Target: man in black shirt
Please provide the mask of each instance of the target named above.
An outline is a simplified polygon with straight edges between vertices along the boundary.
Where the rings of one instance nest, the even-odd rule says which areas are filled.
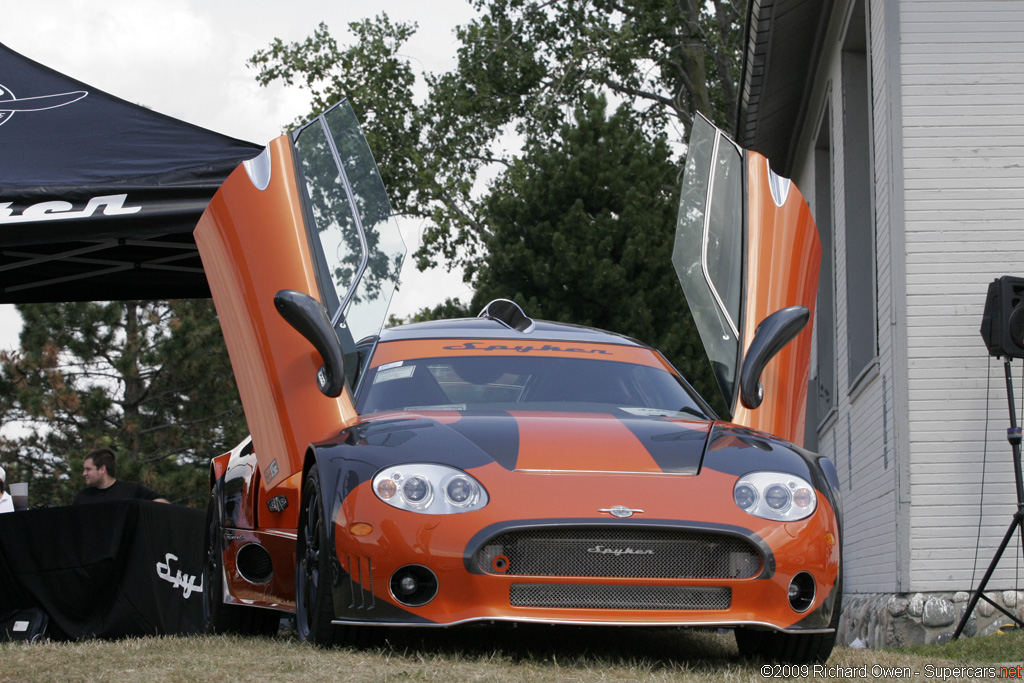
[[[169,503],[169,501],[150,489],[140,484],[120,481],[116,480],[116,457],[110,449],[97,449],[86,455],[84,461],[83,475],[88,487],[77,494],[74,500],[74,504],[90,503],[137,499],[150,500],[163,503]]]

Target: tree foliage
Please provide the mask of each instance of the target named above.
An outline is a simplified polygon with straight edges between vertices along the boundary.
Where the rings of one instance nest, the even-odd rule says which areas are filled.
[[[648,140],[667,133],[676,142],[684,142],[695,113],[700,111],[721,125],[728,125],[735,108],[746,0],[472,0],[480,16],[458,29],[458,67],[444,75],[424,74],[429,96],[418,104],[412,93],[415,76],[399,51],[416,27],[390,21],[385,15],[348,24],[355,41],[340,47],[324,23],[305,41],[286,44],[278,40],[249,60],[262,84],[281,81],[311,90],[311,116],[347,95],[362,120],[397,212],[427,220],[423,243],[415,255],[421,270],[442,263],[463,268],[469,281],[486,258],[485,245],[491,233],[477,189],[482,176],[507,169],[519,151],[506,149],[510,135],[550,140],[590,94],[601,91],[633,108]]]
[[[511,298],[520,303],[531,317],[575,323],[618,331],[660,348],[683,374],[702,382],[707,364],[671,266],[673,232],[665,227],[675,224],[677,168],[665,139],[647,140],[634,110],[622,104],[609,118],[604,98],[590,95],[576,109],[573,122],[563,124],[552,141],[529,140],[525,153],[494,186],[484,202],[483,212],[493,230],[486,244],[488,257],[477,278],[477,289],[471,308],[479,311],[491,298]]]
[[[28,481],[32,503],[67,504],[84,484],[81,475],[82,455],[97,447],[110,447],[118,456],[118,478],[139,481],[175,502],[200,506],[206,504],[209,457],[227,451],[247,433],[223,339],[210,300],[181,300],[167,302],[66,303],[18,305],[24,323],[19,351],[0,353],[0,407],[7,426],[2,442],[8,481]]]
[[[248,64],[258,70],[257,80],[262,86],[277,81],[307,90],[311,97],[309,114],[292,122],[291,127],[295,128],[344,98],[348,97],[376,159],[393,203],[402,211],[418,202],[421,167],[419,161],[422,120],[414,100],[413,88],[416,77],[409,62],[399,53],[402,47],[415,30],[415,25],[392,22],[384,13],[374,18],[352,22],[348,26],[354,40],[346,47],[340,47],[325,23],[320,23],[312,35],[301,42],[287,44],[276,38],[269,47],[254,54]]]
[[[478,310],[490,297],[517,297],[531,315],[610,328],[660,346],[708,397],[716,397],[701,347],[671,270],[670,259],[681,163],[669,150],[685,142],[697,111],[728,128],[735,113],[746,0],[471,0],[479,15],[455,31],[459,42],[456,68],[448,74],[424,74],[428,95],[421,101],[412,96],[414,75],[399,51],[416,27],[392,22],[384,15],[348,25],[355,39],[348,47],[337,44],[323,23],[307,41],[288,44],[277,41],[251,58],[260,82],[299,83],[314,93],[310,115],[348,95],[362,120],[397,212],[424,220],[423,241],[415,256],[421,269],[440,264],[460,267],[479,294],[468,307],[449,300],[413,317],[455,316]],[[618,103],[616,114],[606,120],[606,100]],[[493,178],[481,192],[481,178]]]

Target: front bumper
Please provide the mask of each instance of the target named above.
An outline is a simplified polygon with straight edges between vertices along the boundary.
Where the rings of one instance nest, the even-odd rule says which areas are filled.
[[[593,477],[586,482],[584,499],[558,501],[548,492],[534,490],[533,498],[561,516],[521,517],[523,505],[503,504],[499,495],[484,510],[456,515],[428,516],[396,510],[378,500],[366,485],[352,491],[338,507],[334,527],[337,568],[334,595],[336,623],[417,626],[448,626],[478,621],[503,621],[598,625],[758,627],[801,633],[828,631],[840,563],[836,517],[824,497],[814,515],[799,522],[781,523],[753,518],[732,505],[709,505],[698,496],[688,506],[658,493],[660,487],[678,487],[679,482],[649,477]],[[421,605],[396,594],[395,581],[409,571],[420,577],[428,575],[416,567],[425,568],[436,581],[436,593]],[[597,514],[593,500],[626,501],[642,493],[650,496],[642,517],[621,520]],[[797,574],[810,575],[814,593],[804,610],[793,609],[787,591]],[[536,536],[543,542],[527,562],[511,558],[505,544]],[[707,471],[701,475],[701,489],[709,496],[718,488],[731,493],[731,476]],[[558,475],[535,475],[541,487],[559,488]],[[358,523],[371,526],[373,531],[357,537],[350,531]],[[670,508],[690,515],[673,518],[653,516]],[[568,562],[559,553],[578,556],[589,553],[600,557]],[[678,552],[679,560],[660,560],[663,552]]]

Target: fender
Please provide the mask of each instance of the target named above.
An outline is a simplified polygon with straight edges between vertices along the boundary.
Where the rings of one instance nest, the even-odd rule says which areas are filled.
[[[360,577],[351,575],[338,559],[336,530],[343,501],[360,484],[372,478],[381,465],[361,459],[361,451],[372,452],[372,447],[359,448],[360,441],[348,430],[340,435],[339,440],[328,443],[311,445],[307,451],[303,472],[303,486],[306,474],[315,462],[319,470],[322,489],[320,499],[325,520],[330,520],[327,525],[330,560],[337,580],[332,585],[335,619],[349,623],[432,623],[427,620],[389,603],[378,600],[367,606],[364,596],[373,594],[358,584]]]
[[[832,508],[835,513],[838,535],[838,553],[842,557],[843,526],[839,480],[834,466],[829,458],[813,453],[786,441],[739,426],[716,422],[708,439],[703,466],[739,477],[750,472],[761,470],[788,472],[806,479]],[[832,586],[828,597],[821,606],[793,625],[793,629],[820,629],[829,627],[837,597],[841,589],[841,581]]]
[[[823,495],[836,512],[837,520],[842,530],[841,500],[837,473],[830,459],[778,438],[740,426],[717,422],[712,428],[701,465],[718,471],[739,476],[758,470],[788,472],[806,479]]]
[[[343,501],[348,494],[363,481],[371,478],[379,466],[368,463],[358,459],[358,452],[342,434],[343,441],[310,445],[305,458],[302,486],[305,486],[305,479],[314,462],[318,467],[322,489],[320,498],[324,520],[331,520],[328,526],[329,541],[332,551],[336,547],[335,526]]]
[[[219,481],[218,494],[221,498],[221,507],[223,514],[222,524],[225,528],[246,529],[255,529],[256,523],[254,506],[255,498],[254,486],[256,482],[258,469],[251,438],[247,438],[230,452],[225,471]]]
[[[231,453],[232,452],[228,452],[211,459],[209,485],[211,490],[219,480],[223,477],[227,470]]]
[[[259,471],[257,458],[253,448],[252,441],[250,436],[229,453],[215,458],[211,465],[211,484],[217,487],[224,515],[222,523],[227,528],[256,530],[261,527],[273,529],[296,529],[300,501],[299,476],[294,474],[295,482],[283,481],[271,492],[267,491]]]

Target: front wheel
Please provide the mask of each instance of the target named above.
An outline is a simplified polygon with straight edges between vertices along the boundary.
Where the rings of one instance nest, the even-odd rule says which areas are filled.
[[[323,515],[322,491],[318,469],[315,463],[306,476],[302,491],[302,504],[299,521],[296,552],[296,615],[297,633],[300,640],[324,646],[339,644],[345,641],[345,627],[332,624],[334,613],[332,592],[328,526],[329,521]]]

